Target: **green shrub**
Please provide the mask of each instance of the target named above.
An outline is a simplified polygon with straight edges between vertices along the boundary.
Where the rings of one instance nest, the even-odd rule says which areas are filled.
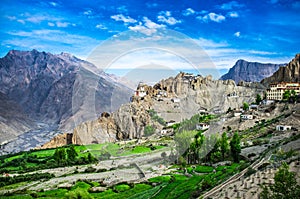
[[[195,170],[196,172],[201,173],[209,173],[213,171],[213,167],[207,166],[197,166]]]
[[[123,192],[130,189],[131,187],[129,185],[125,184],[121,184],[114,186],[114,191],[118,193],[121,192]]]

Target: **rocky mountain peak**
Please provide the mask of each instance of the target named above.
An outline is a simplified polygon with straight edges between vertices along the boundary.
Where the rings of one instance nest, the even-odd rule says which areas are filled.
[[[240,59],[239,59],[232,68],[230,68],[229,72],[224,75],[220,78],[222,80],[231,79],[238,83],[241,81],[250,82],[259,82],[263,79],[270,76],[276,71],[277,71],[279,67],[284,65],[286,64],[278,64],[264,63],[266,64],[255,62],[250,62]]]

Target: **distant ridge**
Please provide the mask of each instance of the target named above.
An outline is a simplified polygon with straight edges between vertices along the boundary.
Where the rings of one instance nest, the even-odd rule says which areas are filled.
[[[219,79],[223,80],[227,80],[230,79],[234,80],[236,84],[240,82],[240,81],[251,82],[259,82],[263,79],[270,76],[282,66],[287,65],[285,64],[277,64],[265,63],[267,64],[255,62],[250,62],[243,60],[238,60],[232,68],[225,74]]]

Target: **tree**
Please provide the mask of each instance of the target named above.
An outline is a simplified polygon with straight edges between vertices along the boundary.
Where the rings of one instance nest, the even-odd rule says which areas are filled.
[[[239,154],[241,153],[240,138],[237,132],[235,132],[230,142],[230,147],[232,156],[234,160],[234,162],[239,162]]]
[[[73,145],[72,144],[69,148],[68,150],[67,148],[67,157],[69,161],[74,161],[78,155],[78,154],[75,149]]]
[[[283,163],[283,164],[275,174],[275,175],[274,179],[275,183],[267,186],[263,186],[263,190],[260,196],[264,199],[298,199],[300,194],[300,187],[297,183],[296,179],[296,175],[294,172],[290,172],[289,170],[289,166],[285,163]]]
[[[291,94],[290,90],[285,90],[284,94],[283,95],[283,100],[289,100],[291,96]]]
[[[246,102],[244,102],[243,105],[243,110],[247,111],[248,109],[249,111],[249,104]]]
[[[92,163],[98,160],[89,152],[87,158],[87,159],[89,163]]]
[[[259,105],[262,100],[262,98],[260,94],[257,94],[256,99],[256,104]]]
[[[66,157],[66,152],[64,148],[57,148],[55,151],[54,155],[53,156],[54,160],[59,164],[57,165],[61,165],[65,163]]]
[[[148,126],[145,126],[144,130],[144,134],[145,136],[149,136],[153,134],[155,131],[154,127],[150,125],[146,125]]]
[[[225,154],[228,153],[229,149],[229,147],[228,138],[226,132],[224,132],[221,137],[220,144],[220,146],[223,162],[225,158]]]
[[[179,132],[175,134],[174,141],[175,139],[177,153],[181,155],[185,153],[187,151],[191,144],[195,135],[197,134],[197,131],[188,131],[184,130],[181,132]]]

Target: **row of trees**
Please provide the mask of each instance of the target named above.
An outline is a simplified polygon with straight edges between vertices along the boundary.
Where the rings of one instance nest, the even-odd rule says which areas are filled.
[[[49,179],[55,176],[53,174],[45,173],[33,173],[35,174],[18,175],[11,177],[0,177],[0,187],[17,183],[21,182],[32,181],[43,179]]]
[[[239,163],[239,159],[241,150],[240,142],[240,138],[237,132],[233,135],[231,139],[229,139],[225,131],[221,136],[213,135],[205,137],[202,131],[183,131],[176,134],[174,139],[176,143],[176,147],[177,155],[180,156],[180,155],[186,160],[188,164],[194,164],[198,163],[202,161],[207,162],[215,162],[227,160],[232,160]]]
[[[65,148],[56,148],[56,149],[54,153],[53,158],[58,166],[62,166],[79,164],[83,164],[96,162],[98,160],[90,153],[88,153],[87,157],[78,157],[78,154],[75,149],[73,145],[69,146],[71,147]]]

